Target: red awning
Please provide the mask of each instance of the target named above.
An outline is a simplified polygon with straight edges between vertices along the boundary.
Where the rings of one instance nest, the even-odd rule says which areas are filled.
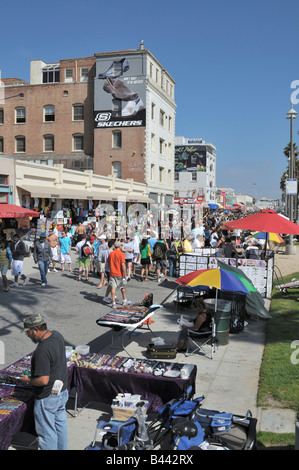
[[[15,218],[34,217],[38,217],[39,213],[35,211],[28,209],[12,204],[8,204],[4,203],[6,204],[0,204],[0,218]]]

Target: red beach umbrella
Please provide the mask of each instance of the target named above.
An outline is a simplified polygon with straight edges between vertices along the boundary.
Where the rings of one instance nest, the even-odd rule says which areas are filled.
[[[222,226],[225,229],[237,229],[253,231],[268,232],[272,232],[282,234],[296,235],[299,234],[299,226],[284,217],[279,215],[276,211],[267,209],[260,212],[243,218],[227,222]]]

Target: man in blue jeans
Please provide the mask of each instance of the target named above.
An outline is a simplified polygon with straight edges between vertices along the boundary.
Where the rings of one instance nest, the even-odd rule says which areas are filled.
[[[63,337],[58,331],[49,331],[45,320],[39,315],[34,315],[24,319],[24,331],[27,335],[37,346],[32,356],[31,363],[31,372],[30,376],[24,375],[21,379],[22,383],[32,386],[35,396],[34,413],[36,434],[37,433],[41,450],[67,450],[67,439],[68,439],[66,410],[65,408],[68,398],[68,393],[67,384],[68,380],[67,365],[65,351],[65,342]]]
[[[39,240],[35,243],[33,252],[34,262],[38,264],[40,272],[42,284],[43,287],[47,285],[47,274],[50,261],[52,257],[52,250],[49,241],[46,240],[46,234],[41,232]]]

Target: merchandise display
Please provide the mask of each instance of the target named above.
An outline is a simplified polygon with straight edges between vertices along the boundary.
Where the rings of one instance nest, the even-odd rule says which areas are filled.
[[[74,352],[69,360],[69,364],[75,362],[78,367],[82,367],[104,371],[112,371],[124,373],[148,374],[149,375],[169,377],[180,377],[180,372],[184,365],[182,364],[144,359],[140,359],[117,356],[113,356],[97,353],[91,353],[83,357],[80,356]],[[184,377],[188,379],[194,366],[190,365],[191,367],[189,373]]]

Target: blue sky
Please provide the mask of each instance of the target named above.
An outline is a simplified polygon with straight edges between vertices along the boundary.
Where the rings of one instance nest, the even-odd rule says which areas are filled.
[[[14,0],[1,6],[1,23],[0,66],[2,78],[22,78],[29,81],[30,60],[41,59],[47,62],[54,62],[60,59],[88,56],[101,52],[138,48],[140,40],[144,40],[144,47],[152,53],[176,81],[175,98],[177,106],[176,123],[176,135],[203,139],[214,144],[217,149],[217,163],[216,184],[258,197],[271,197],[280,198],[280,177],[287,167],[287,161],[283,154],[283,150],[290,140],[290,123],[285,117],[291,106],[291,83],[299,78],[299,0],[179,0],[153,0],[149,1],[127,0],[102,1],[54,0],[48,3],[32,0],[25,2]],[[294,142],[298,141],[299,117],[294,122]],[[299,105],[293,107],[299,113]]]

